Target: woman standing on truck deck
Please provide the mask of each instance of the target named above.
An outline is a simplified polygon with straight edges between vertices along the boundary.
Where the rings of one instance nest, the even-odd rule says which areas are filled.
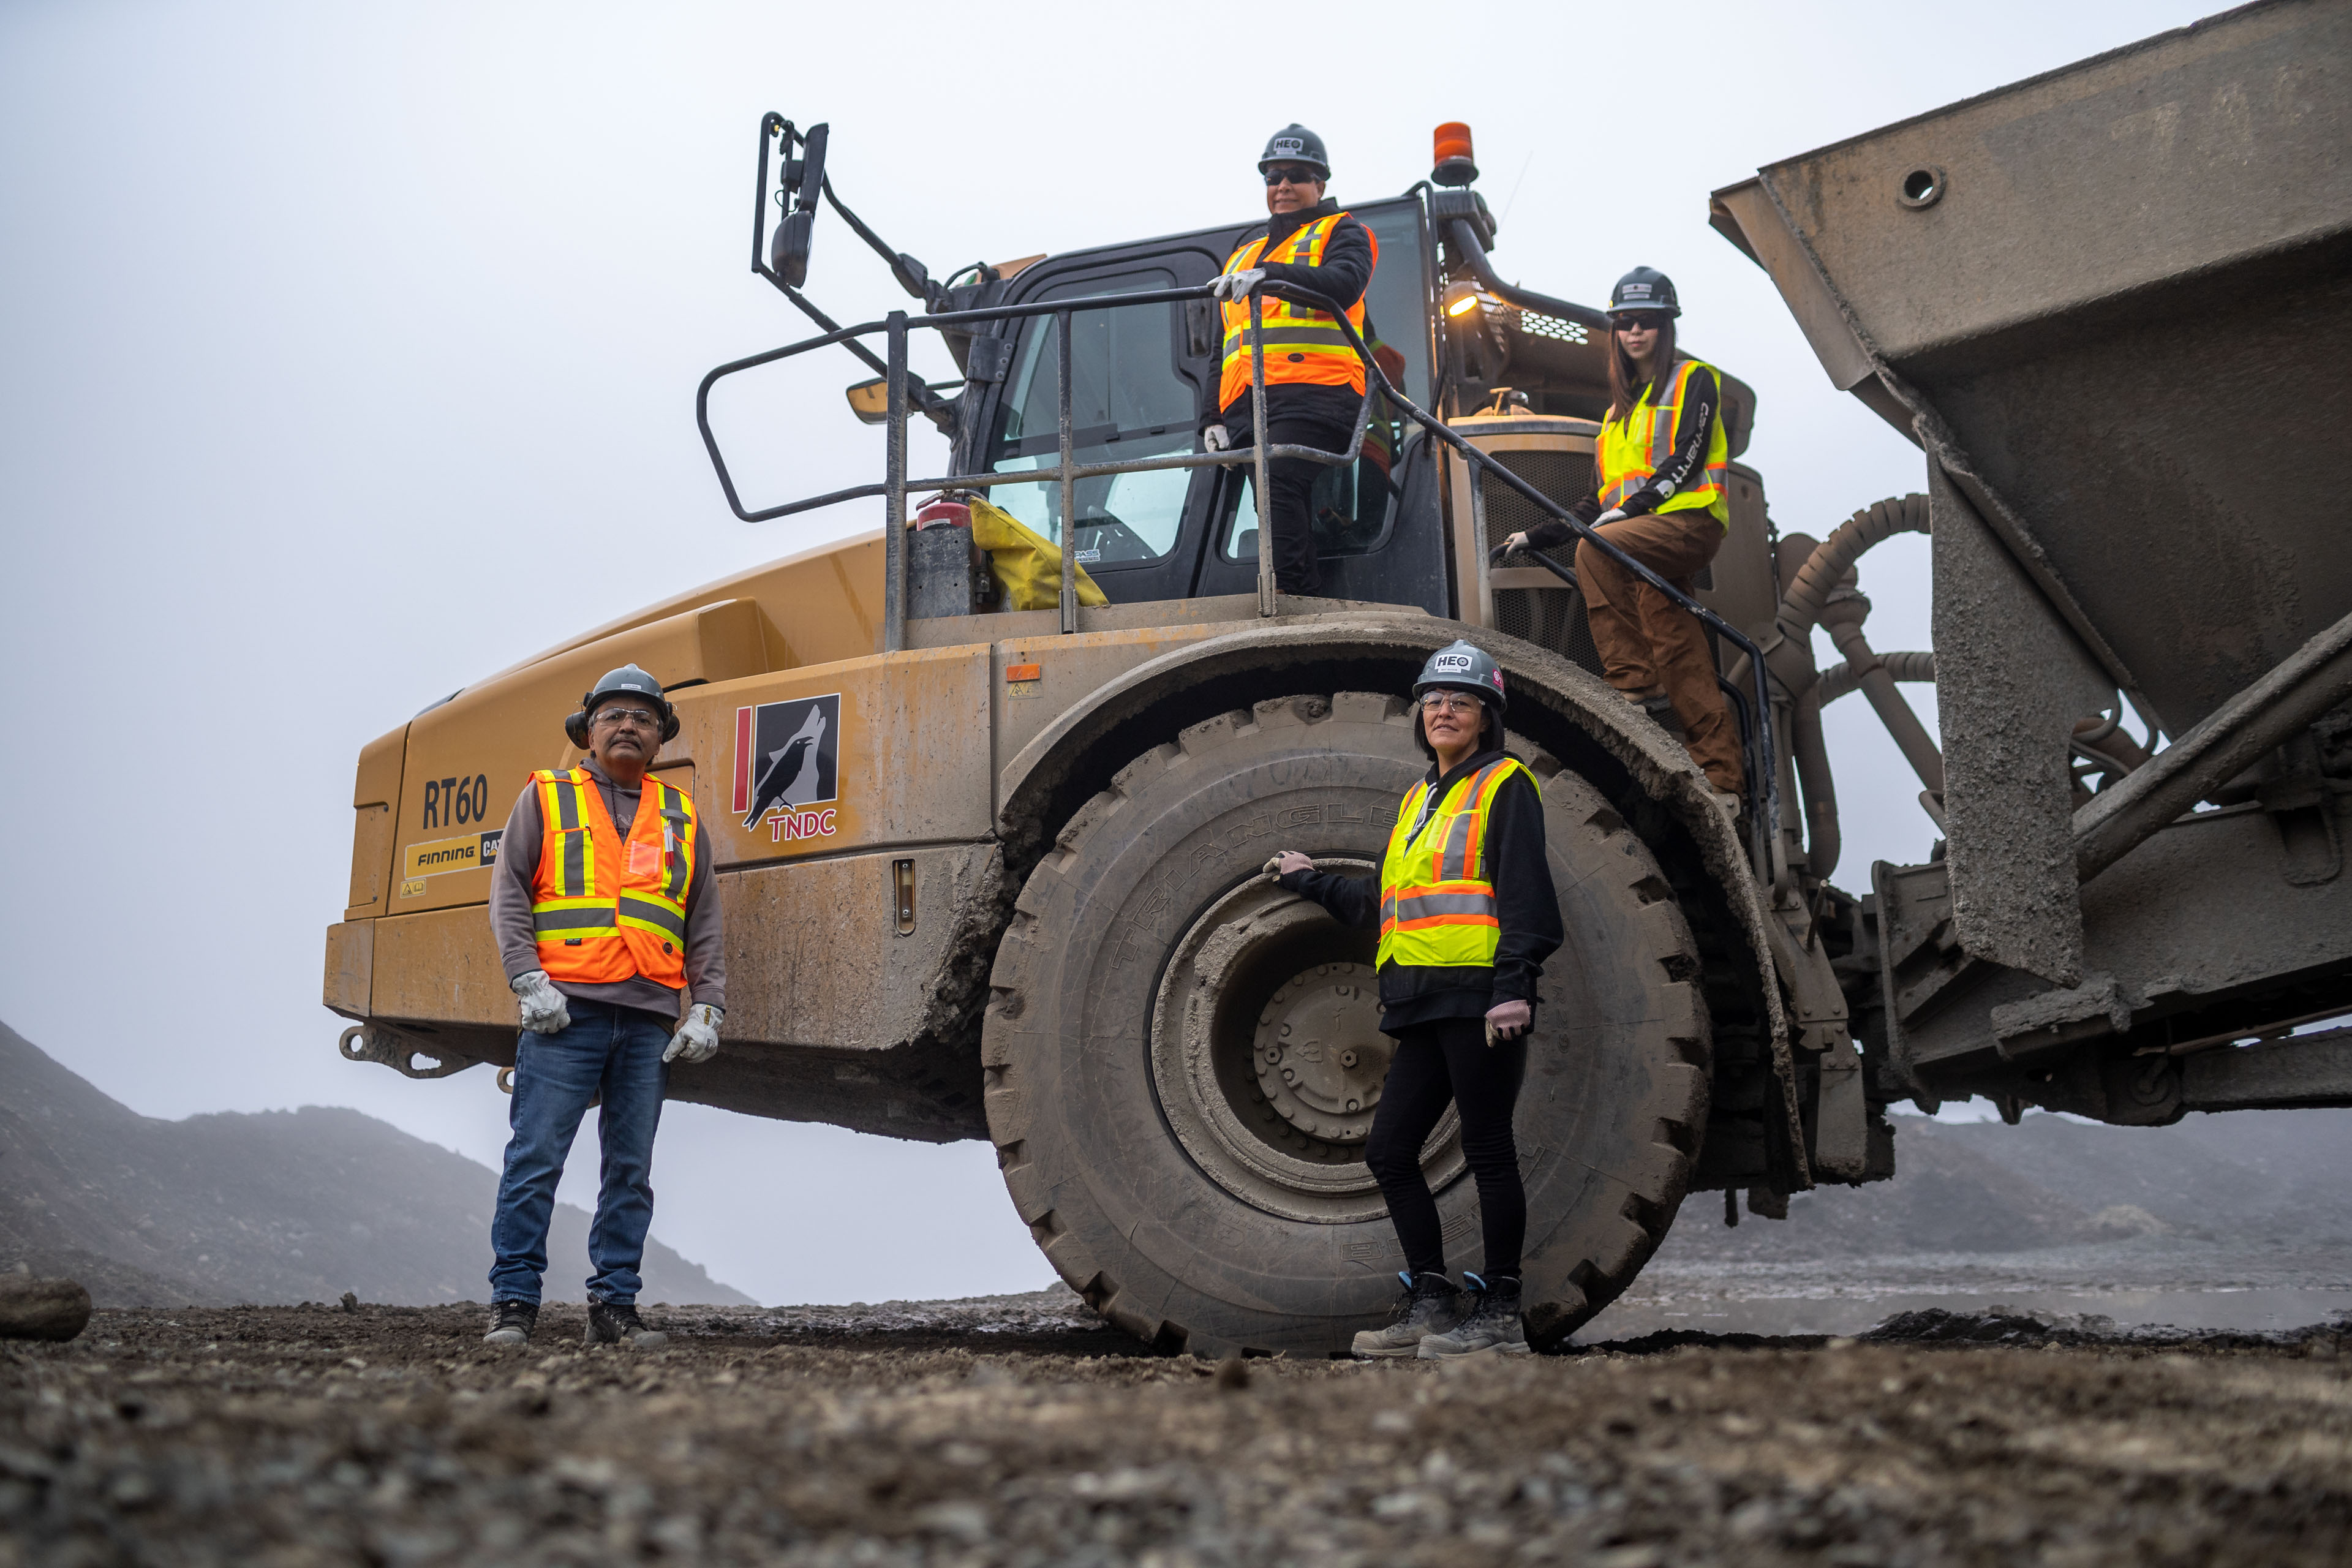
[[[1651,268],[1635,268],[1617,282],[1611,299],[1610,404],[1598,443],[1596,491],[1570,509],[1612,544],[1689,595],[1696,577],[1717,555],[1728,531],[1727,440],[1721,416],[1721,378],[1710,364],[1676,357],[1675,320],[1681,314],[1671,279]],[[1627,700],[1654,711],[1670,704],[1685,731],[1686,747],[1727,810],[1737,816],[1745,785],[1738,735],[1717,681],[1717,667],[1697,618],[1585,541],[1580,541],[1574,560],[1591,630],[1608,683]],[[1553,549],[1575,536],[1568,523],[1549,520],[1507,539],[1500,550]]]
[[[1519,1273],[1527,1206],[1512,1130],[1542,962],[1562,943],[1563,927],[1546,856],[1540,793],[1528,768],[1503,750],[1504,676],[1489,655],[1463,640],[1433,653],[1414,686],[1416,742],[1433,765],[1404,797],[1384,857],[1378,894],[1363,880],[1316,871],[1306,854],[1286,851],[1268,864],[1284,889],[1316,900],[1348,926],[1379,928],[1378,969],[1382,1030],[1397,1041],[1365,1150],[1402,1245],[1404,1293],[1390,1325],[1355,1335],[1357,1356],[1438,1358],[1474,1353],[1526,1353]],[[1466,1273],[1468,1300],[1447,1276],[1437,1206],[1420,1165],[1421,1150],[1449,1102],[1459,1105],[1463,1150],[1478,1189],[1486,1273]]]

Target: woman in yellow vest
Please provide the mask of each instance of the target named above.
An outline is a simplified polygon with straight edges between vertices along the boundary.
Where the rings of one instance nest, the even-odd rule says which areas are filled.
[[[1320,137],[1294,123],[1271,138],[1258,166],[1266,184],[1267,225],[1244,234],[1213,286],[1222,302],[1222,358],[1217,413],[1203,425],[1203,445],[1211,451],[1249,447],[1254,439],[1248,294],[1261,280],[1288,283],[1315,291],[1340,305],[1360,335],[1365,326],[1363,298],[1377,262],[1377,241],[1365,226],[1325,196],[1329,170]],[[1262,294],[1267,443],[1341,452],[1349,443],[1367,384],[1361,360],[1330,314]],[[1302,458],[1276,458],[1268,463],[1269,499],[1258,500],[1260,539],[1271,541],[1278,591],[1312,595],[1321,587],[1310,510],[1312,487],[1325,466]]]
[[[1390,1325],[1355,1336],[1358,1356],[1425,1358],[1528,1352],[1520,1315],[1519,1268],[1528,1215],[1512,1128],[1541,966],[1564,938],[1546,854],[1540,791],[1526,767],[1502,749],[1505,679],[1489,655],[1463,640],[1433,653],[1414,687],[1416,742],[1433,765],[1403,798],[1383,861],[1380,886],[1315,870],[1307,855],[1286,851],[1271,866],[1285,889],[1318,901],[1346,925],[1379,928],[1378,968],[1382,1030],[1397,1041],[1365,1150],[1402,1246],[1404,1292]],[[1421,1168],[1420,1152],[1450,1102],[1459,1108],[1463,1150],[1477,1187],[1486,1257],[1467,1299],[1447,1276],[1438,1211]]]
[[[1596,492],[1570,508],[1609,542],[1688,595],[1696,574],[1710,564],[1727,534],[1727,442],[1721,416],[1721,381],[1711,365],[1676,356],[1675,321],[1680,311],[1671,279],[1651,268],[1636,268],[1618,281],[1611,299],[1610,405],[1599,442]],[[1735,811],[1745,788],[1738,734],[1717,682],[1717,668],[1697,619],[1592,546],[1580,541],[1575,563],[1592,635],[1609,685],[1654,713],[1670,705],[1684,727],[1688,750],[1718,795]],[[1566,523],[1548,521],[1507,539],[1503,549],[1553,549],[1574,536]]]

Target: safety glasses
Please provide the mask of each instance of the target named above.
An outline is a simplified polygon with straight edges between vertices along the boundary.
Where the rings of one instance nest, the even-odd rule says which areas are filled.
[[[1265,182],[1269,188],[1287,183],[1295,185],[1305,186],[1316,183],[1320,177],[1318,173],[1310,169],[1296,166],[1276,166],[1265,171]]]
[[[1638,330],[1648,331],[1663,331],[1670,318],[1664,313],[1644,312],[1617,316],[1612,322],[1613,330],[1620,332]]]

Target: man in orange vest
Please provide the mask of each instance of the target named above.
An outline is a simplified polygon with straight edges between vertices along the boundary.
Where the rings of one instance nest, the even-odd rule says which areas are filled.
[[[1245,233],[1213,287],[1223,304],[1222,363],[1217,412],[1203,427],[1204,445],[1211,451],[1249,447],[1254,439],[1248,295],[1261,282],[1275,281],[1310,289],[1341,306],[1360,336],[1365,325],[1363,298],[1377,262],[1377,241],[1367,227],[1324,195],[1330,173],[1320,137],[1296,122],[1272,136],[1258,165],[1266,184],[1267,224]],[[1265,358],[1266,437],[1270,446],[1290,444],[1341,452],[1349,443],[1367,384],[1361,359],[1329,313],[1261,295]],[[1321,586],[1309,510],[1314,481],[1327,466],[1301,458],[1276,458],[1268,463],[1269,499],[1258,500],[1261,541],[1270,535],[1279,591],[1311,595]]]
[[[490,919],[523,1022],[513,1074],[509,1141],[493,1221],[489,1344],[524,1344],[535,1325],[555,1190],[583,1115],[601,1100],[602,1183],[590,1237],[589,1342],[655,1347],[667,1337],[643,1324],[634,1306],[652,1208],[650,1161],[671,1062],[700,1063],[717,1053],[725,983],[721,905],[712,889],[709,837],[688,794],[646,771],[679,723],[655,677],[630,664],[602,677],[564,724],[568,736],[589,754],[575,768],[534,772],[507,821],[492,886]]]

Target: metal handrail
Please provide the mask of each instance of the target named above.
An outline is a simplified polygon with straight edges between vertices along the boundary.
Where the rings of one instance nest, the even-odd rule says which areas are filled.
[[[1058,480],[1063,500],[1061,631],[1076,631],[1074,489],[1078,479],[1104,474],[1254,463],[1261,521],[1258,532],[1259,613],[1269,617],[1276,612],[1266,466],[1275,458],[1298,458],[1331,465],[1355,460],[1376,396],[1381,396],[1486,478],[1495,478],[1748,654],[1759,721],[1750,727],[1749,766],[1751,849],[1758,876],[1777,881],[1778,783],[1770,721],[1769,679],[1760,648],[1745,633],[1603,537],[1598,531],[1412,402],[1391,383],[1341,306],[1314,291],[1267,280],[1250,290],[1254,443],[1250,451],[1229,450],[1085,465],[1075,462],[1072,437],[1069,321],[1076,311],[1213,297],[1207,285],[930,314],[917,322],[902,311],[721,365],[705,375],[697,391],[697,424],[731,509],[742,521],[761,521],[845,500],[881,496],[886,501],[884,652],[903,649],[906,600],[905,503],[909,493]],[[883,484],[856,487],[755,512],[745,510],[709,425],[708,406],[711,387],[728,376],[839,342],[872,358],[855,340],[877,332],[888,337],[886,471]],[[1054,468],[909,481],[905,476],[907,333],[911,326],[939,329],[1050,315],[1057,318],[1059,459]],[[1366,388],[1348,451],[1340,454],[1289,444],[1268,447],[1265,440],[1263,326],[1259,296],[1266,293],[1328,313],[1365,368]],[[1537,561],[1568,575],[1538,552]]]

